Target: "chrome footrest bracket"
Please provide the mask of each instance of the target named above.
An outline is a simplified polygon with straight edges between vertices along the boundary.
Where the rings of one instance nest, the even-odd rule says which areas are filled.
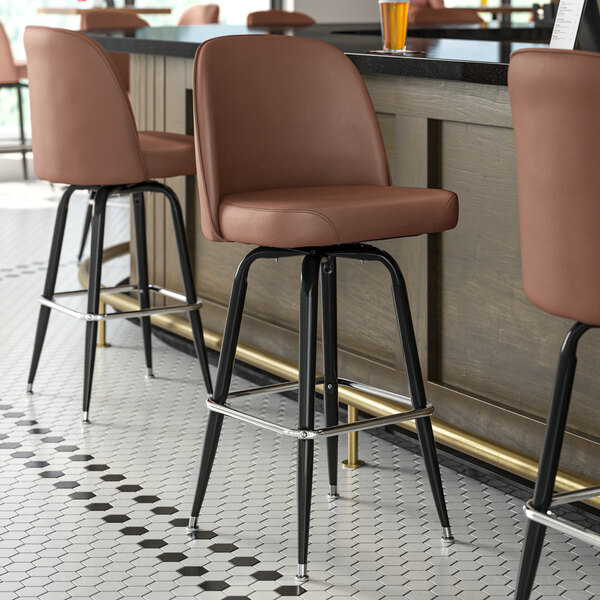
[[[532,507],[532,500],[529,500],[524,507],[524,511],[527,518],[531,520],[561,532],[564,534],[589,544],[596,548],[600,548],[600,534],[585,528],[577,526],[557,516],[549,510],[548,512],[542,512]],[[596,486],[590,488],[569,492],[554,495],[552,500],[551,507],[572,503],[600,496],[600,486]]]
[[[86,313],[67,307],[57,302],[56,298],[72,297],[87,294],[88,290],[83,289],[56,293],[49,299],[42,296],[38,298],[40,304],[56,310],[74,318],[88,322],[98,321],[105,321],[124,318],[141,317],[163,314],[193,311],[202,308],[202,302],[198,299],[193,303],[188,303],[185,296],[176,292],[154,285],[149,285],[149,291],[184,303],[184,304],[165,307],[160,307],[113,313],[104,313],[100,314]],[[123,285],[101,289],[101,299],[104,294],[135,292],[140,292],[136,285]]]
[[[207,399],[206,403],[209,410],[243,421],[279,434],[300,439],[313,439],[319,437],[325,438],[411,420],[430,416],[433,412],[433,407],[429,404],[423,409],[412,409],[386,416],[369,418],[358,421],[312,430],[290,428],[241,411],[226,404],[218,404],[212,396]],[[286,382],[279,384],[230,393],[228,398],[237,398],[269,393],[288,391],[297,388],[297,382]],[[390,397],[404,404],[411,403],[408,398],[369,387],[370,391],[386,397]],[[346,380],[339,380],[343,385],[354,384],[352,388],[358,385]],[[318,378],[315,385],[322,384],[322,378]]]

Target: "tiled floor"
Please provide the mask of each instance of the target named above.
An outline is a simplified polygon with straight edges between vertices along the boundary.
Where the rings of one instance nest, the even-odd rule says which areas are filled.
[[[124,320],[109,326],[110,348],[98,350],[90,426],[80,424],[83,346],[83,327],[76,321],[54,313],[32,397],[24,394],[37,311],[58,193],[46,184],[0,184],[0,355],[3,361],[0,388],[0,599],[20,598],[116,600],[120,598],[168,599],[194,597],[210,600],[272,599],[298,595],[314,600],[353,598],[360,600],[457,598],[468,600],[511,598],[521,545],[523,493],[510,484],[477,473],[445,457],[443,474],[456,543],[443,549],[427,483],[411,441],[390,443],[391,436],[360,435],[360,454],[369,464],[360,470],[340,470],[340,498],[331,503],[326,500],[325,445],[318,446],[309,561],[310,581],[301,587],[295,585],[295,443],[241,423],[226,420],[216,465],[200,522],[202,531],[189,540],[186,529],[206,414],[200,370],[194,359],[154,339],[155,380],[146,381],[140,329]],[[535,598],[591,599],[600,596],[600,553],[552,532],[538,574]],[[85,195],[75,197],[59,284],[76,288],[76,255],[85,205]],[[253,404],[257,412],[294,423],[294,401],[270,396]],[[128,238],[128,210],[118,207],[109,212],[108,239],[110,243]],[[103,283],[115,282],[127,275],[127,260],[109,266]],[[236,386],[248,385],[238,377]]]

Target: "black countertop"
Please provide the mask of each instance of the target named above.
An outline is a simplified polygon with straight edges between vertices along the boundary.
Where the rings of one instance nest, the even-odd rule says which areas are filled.
[[[496,85],[506,85],[508,64],[510,53],[518,48],[537,46],[545,47],[547,44],[534,44],[523,40],[531,39],[532,27],[510,28],[485,28],[491,38],[497,39],[481,40],[482,28],[464,27],[438,28],[441,38],[425,37],[407,37],[407,48],[419,52],[405,56],[396,56],[369,52],[381,48],[381,38],[373,24],[355,25],[318,24],[313,26],[290,28],[248,28],[244,26],[211,25],[193,26],[148,27],[129,32],[93,32],[89,34],[110,51],[194,58],[197,46],[210,38],[228,35],[284,33],[323,40],[342,50],[351,59],[362,74],[379,74],[384,75],[418,77]],[[450,39],[452,32],[457,32],[463,39]],[[426,32],[430,35],[431,29],[420,29]],[[470,37],[469,30],[475,39],[464,39]]]

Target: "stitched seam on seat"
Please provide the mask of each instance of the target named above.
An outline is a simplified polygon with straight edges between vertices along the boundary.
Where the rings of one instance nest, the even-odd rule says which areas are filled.
[[[310,214],[315,216],[323,220],[324,222],[329,224],[335,235],[337,240],[337,243],[341,243],[339,234],[335,225],[331,219],[320,213],[315,211],[305,210],[300,211],[296,210],[291,211],[287,209],[268,208],[248,207],[243,207],[233,202],[229,202],[225,201],[223,205],[235,206],[239,208],[243,208],[245,210],[251,210],[265,212],[286,212],[300,214]]]
[[[439,230],[442,226],[442,224],[444,221],[447,213],[450,207],[453,202],[454,198],[456,198],[456,194],[452,194],[452,196],[447,202],[441,217],[439,221],[437,229]]]

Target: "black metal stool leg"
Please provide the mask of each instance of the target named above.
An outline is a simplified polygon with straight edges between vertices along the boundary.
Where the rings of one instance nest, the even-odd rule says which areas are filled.
[[[330,257],[321,267],[322,295],[322,327],[324,374],[324,398],[326,426],[333,426],[338,424],[337,332],[337,305],[336,282],[336,257]],[[337,485],[338,436],[327,437],[327,451],[329,486],[329,499],[333,499],[338,496]]]
[[[101,283],[102,259],[106,206],[110,189],[102,187],[98,190],[95,198],[91,229],[92,229],[89,277],[87,304],[87,314],[98,314]],[[83,406],[83,422],[89,422],[89,410],[91,395],[96,347],[98,321],[88,321],[86,325]]]
[[[150,305],[147,251],[145,207],[143,193],[139,192],[134,192],[133,198],[134,233],[135,237],[136,259],[140,309],[148,309]],[[152,360],[151,331],[151,323],[149,317],[141,317],[141,324],[142,330],[146,364],[148,377],[153,377]]]
[[[246,256],[239,266],[234,280],[228,310],[217,372],[214,401],[220,404],[224,404],[229,392],[241,322],[246,295],[248,271],[252,263],[259,257],[263,250],[258,248]],[[198,518],[203,502],[215,457],[224,415],[216,412],[210,412],[208,418],[199,475],[188,528],[192,530],[196,529]]]
[[[551,401],[532,505],[534,509],[545,512],[549,509],[552,499],[554,487],[566,425],[568,412],[575,374],[577,359],[576,355],[577,345],[581,337],[591,326],[581,323],[576,323],[567,334],[562,346],[556,373],[553,394]],[[545,536],[546,526],[531,520],[528,525],[522,552],[515,596],[516,600],[528,600],[532,590]]]
[[[407,374],[413,407],[416,409],[425,408],[427,403],[416,342],[405,283],[401,272],[397,264],[391,256],[387,255],[384,261],[392,277],[392,286],[396,312],[405,360]],[[444,494],[436,448],[430,417],[415,420],[427,474],[432,490],[436,508],[442,527],[443,533],[442,540],[446,543],[452,543],[453,539]]]
[[[93,201],[95,197],[95,191],[91,190],[89,194],[89,199],[87,205],[86,215],[85,217],[81,240],[80,247],[78,255],[78,261],[81,261],[84,252],[85,246],[87,240],[92,218],[93,210]]]
[[[24,116],[23,108],[22,89],[21,84],[17,84],[16,89],[17,89],[18,103],[19,116],[20,128],[20,140],[22,145],[26,144],[25,143],[25,139]],[[28,180],[27,153],[24,149],[21,153],[22,153],[22,159],[24,181]]]
[[[69,201],[76,187],[70,186],[64,192],[58,207],[46,276],[43,293],[43,297],[48,299],[52,298],[55,288],[65,228],[68,212]],[[46,334],[51,310],[49,306],[41,306],[39,314],[35,338],[33,354],[28,379],[27,392],[32,394],[33,388],[33,384],[38,366],[40,357]]]
[[[195,303],[197,298],[193,276],[181,206],[175,193],[166,186],[161,186],[161,189],[169,201],[170,205],[184,287],[187,302]],[[195,348],[201,367],[205,384],[208,394],[212,396],[213,390],[206,348],[204,341],[203,330],[200,314],[198,310],[189,312],[189,316],[194,339]]]
[[[310,254],[303,259],[300,292],[299,358],[299,390],[298,394],[299,414],[299,429],[314,429],[314,401],[315,389],[318,304],[318,276],[321,256]],[[300,584],[308,579],[307,565],[309,530],[313,474],[314,440],[306,440],[298,439],[297,485],[298,503],[298,563],[297,580]]]

